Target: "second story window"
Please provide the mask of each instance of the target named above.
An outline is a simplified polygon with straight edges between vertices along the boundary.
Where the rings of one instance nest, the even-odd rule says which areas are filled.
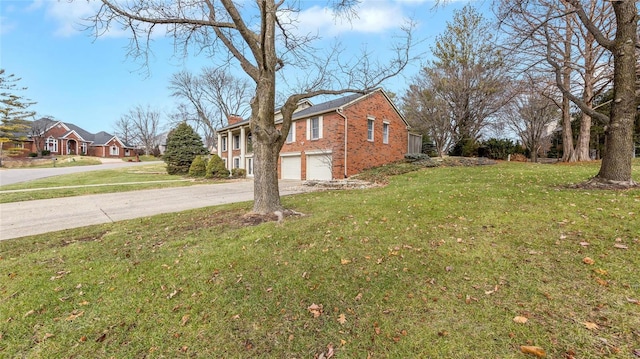
[[[319,118],[316,117],[311,119],[311,139],[319,139],[320,137],[320,122]]]
[[[233,138],[233,149],[235,150],[240,149],[240,135],[234,135]]]
[[[296,124],[292,123],[288,133],[286,141],[287,143],[291,143],[295,141],[295,125]]]

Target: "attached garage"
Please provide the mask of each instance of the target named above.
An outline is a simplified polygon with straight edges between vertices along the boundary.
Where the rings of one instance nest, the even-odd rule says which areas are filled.
[[[301,157],[299,154],[293,155],[287,155],[283,154],[281,157],[281,179],[290,179],[301,180]]]
[[[322,153],[320,154],[307,154],[306,159],[306,180],[333,180],[332,171],[332,153]]]

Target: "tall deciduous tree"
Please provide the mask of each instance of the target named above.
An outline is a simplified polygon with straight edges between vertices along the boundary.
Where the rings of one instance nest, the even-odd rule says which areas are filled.
[[[217,129],[226,126],[229,116],[234,115],[245,116],[249,110],[248,105],[251,99],[251,84],[245,79],[237,78],[226,72],[224,68],[217,68],[205,67],[199,75],[195,75],[187,71],[182,71],[174,74],[170,81],[169,89],[173,91],[172,95],[185,101],[184,106],[177,108],[181,115],[176,117],[182,121],[186,120],[192,123],[195,129],[203,133],[206,146],[210,147],[214,146],[217,139]]]
[[[193,46],[208,54],[234,60],[251,79],[256,87],[251,102],[250,128],[254,141],[254,212],[263,214],[282,209],[278,186],[277,161],[291,124],[292,116],[300,100],[320,95],[342,94],[348,92],[368,92],[388,78],[397,74],[404,68],[409,60],[409,50],[411,43],[411,31],[407,28],[405,41],[394,48],[396,57],[389,62],[388,66],[374,67],[374,62],[367,56],[353,58],[353,63],[345,63],[340,51],[335,47],[326,53],[310,48],[315,37],[296,33],[296,15],[302,2],[282,0],[257,0],[253,2],[225,0],[196,0],[192,1],[142,0],[121,1],[101,0],[103,4],[91,21],[97,37],[115,25],[132,32],[131,54],[147,58],[153,28],[164,27],[175,42],[176,48],[187,49]],[[281,109],[283,119],[281,128],[276,127],[274,121],[277,75],[288,69],[303,69],[307,77],[293,94],[288,96]],[[355,0],[335,0],[333,4],[336,9],[354,10]]]
[[[13,146],[5,149],[5,143],[9,143],[25,139],[30,126],[30,120],[36,113],[27,109],[36,102],[29,101],[16,93],[27,89],[25,87],[21,87],[16,83],[21,80],[13,74],[7,75],[4,69],[0,69],[0,122],[0,167],[2,164],[2,157],[6,154],[12,155],[15,151]]]
[[[520,94],[514,98],[504,113],[507,126],[519,136],[521,141],[530,153],[530,157],[533,162],[537,161],[538,155],[544,144],[551,134],[549,130],[555,128],[554,126],[560,119],[560,109],[557,104],[553,99],[553,94],[547,93],[545,89],[540,86],[541,82],[531,78],[530,80],[522,84]]]
[[[544,73],[549,75],[548,81],[571,91],[574,96],[582,99],[588,106],[593,107],[593,99],[609,88],[612,76],[612,67],[609,51],[598,45],[593,36],[582,23],[574,11],[571,4],[563,0],[543,0],[535,2],[516,0],[513,1],[500,1],[499,14],[503,30],[507,31],[513,41],[512,46],[519,53],[521,66],[538,78]],[[573,117],[571,112],[576,110],[567,95],[562,96],[563,161],[582,161],[590,159],[589,153],[590,129],[592,120],[588,113],[582,111],[577,135],[574,136],[572,124]],[[590,20],[600,28],[604,34],[611,35],[614,29],[614,18],[611,4],[607,1],[585,0],[583,4]],[[554,68],[553,63],[559,65]]]
[[[584,112],[592,117],[600,119],[608,123],[605,133],[605,139],[606,147],[599,173],[588,183],[594,185],[612,185],[626,187],[631,187],[639,185],[632,179],[632,160],[634,152],[633,134],[635,117],[637,112],[636,93],[636,76],[638,37],[638,21],[639,17],[635,0],[620,0],[612,2],[616,20],[616,29],[614,38],[608,37],[589,17],[580,0],[567,0],[583,24],[599,44],[612,54],[614,62],[613,87],[613,100],[609,117],[596,111],[581,99],[571,94],[570,90],[561,87],[562,92],[566,95]],[[557,64],[551,64],[557,68]]]
[[[437,155],[441,157],[449,151],[452,144],[452,137],[453,133],[451,120],[447,112],[446,103],[440,98],[436,96],[426,77],[418,76],[402,98],[402,108],[406,118],[414,131],[418,131],[433,141]]]
[[[543,30],[547,61],[555,71],[556,83],[565,97],[569,99],[585,114],[606,124],[605,139],[606,146],[599,173],[585,185],[629,187],[638,185],[632,178],[633,128],[637,110],[636,101],[637,85],[636,76],[638,37],[638,21],[637,0],[619,0],[610,2],[614,14],[615,24],[613,34],[607,31],[608,27],[591,16],[587,5],[597,1],[563,0],[566,10],[544,13],[535,29]],[[614,94],[609,115],[600,113],[590,106],[585,97],[573,93],[562,77],[564,64],[551,55],[554,45],[551,35],[555,30],[552,19],[574,16],[599,45],[613,58],[613,88]],[[505,13],[517,12],[533,2],[521,0],[500,1],[505,6]]]
[[[432,51],[435,58],[424,67],[419,76],[423,78],[420,82],[425,86],[416,85],[409,90],[415,89],[425,95],[425,89],[431,93],[437,103],[443,103],[446,107],[453,141],[456,146],[469,143],[475,143],[479,138],[483,129],[489,125],[492,118],[508,99],[508,68],[505,58],[496,43],[489,24],[477,10],[468,5],[455,13],[453,21],[448,23],[445,32],[437,38]],[[406,98],[417,96],[408,94]]]
[[[149,106],[145,107],[138,105],[129,110],[129,112],[121,116],[120,120],[115,125],[122,134],[127,136],[125,138],[137,145],[142,147],[148,156],[159,145],[157,142],[161,124],[161,115],[159,111],[153,109]]]

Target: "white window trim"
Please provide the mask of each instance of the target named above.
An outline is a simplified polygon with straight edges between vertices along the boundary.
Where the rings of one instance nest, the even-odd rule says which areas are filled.
[[[56,139],[52,136],[51,136],[47,138],[46,145],[46,150],[51,151],[49,152],[57,153],[58,151],[58,140]]]
[[[367,141],[372,142],[374,142],[375,138],[375,118],[371,117],[367,117]],[[369,132],[369,123],[373,124],[372,125],[371,128],[371,132]]]
[[[389,144],[390,127],[390,123],[387,121],[383,121],[383,135],[382,133],[383,140],[383,144]]]
[[[115,145],[110,145],[109,148],[109,152],[111,156],[118,155],[119,155],[119,147]]]
[[[253,176],[253,157],[248,157],[245,159],[246,163],[246,172],[247,176]]]
[[[237,134],[232,136],[232,144],[233,150],[237,150],[240,149],[241,143],[240,145],[241,139],[239,134]],[[238,141],[236,143],[236,139],[237,137]]]
[[[228,145],[227,144],[227,136],[222,136],[221,139],[222,144],[221,145],[221,151],[226,153]]]
[[[296,140],[296,129],[295,122],[292,122],[290,127],[289,132],[287,135],[286,143],[294,143]]]
[[[312,131],[311,122],[312,118],[307,119],[307,127],[306,136],[307,140],[315,140],[322,139],[323,137],[323,118],[322,116],[318,116],[316,117],[312,117],[318,119],[318,138],[312,138]]]
[[[236,157],[238,156],[234,157],[233,158],[232,169],[239,168],[243,168],[239,165],[241,165],[240,157]],[[236,161],[238,165],[236,168]]]

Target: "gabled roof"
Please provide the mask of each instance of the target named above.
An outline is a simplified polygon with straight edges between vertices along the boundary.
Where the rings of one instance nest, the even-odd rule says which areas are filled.
[[[130,145],[125,143],[116,136],[103,131],[93,134],[74,124],[50,119],[48,118],[40,118],[40,119],[32,121],[32,128],[39,128],[46,132],[57,124],[61,124],[67,131],[60,137],[65,139],[70,133],[75,133],[80,137],[82,141],[88,142],[94,146],[104,146],[115,138],[123,147],[134,148]]]
[[[68,132],[74,132],[84,140],[87,141],[92,141],[93,135],[87,131],[73,124],[69,123],[65,123],[65,125],[71,130]],[[63,137],[67,135],[66,133]]]
[[[313,116],[335,111],[350,105],[367,97],[374,93],[378,92],[382,93],[387,100],[406,125],[409,126],[408,123],[404,117],[382,88],[378,88],[366,94],[355,93],[357,94],[352,94],[328,101],[315,105],[293,113],[292,120],[297,120]],[[219,131],[243,126],[249,124],[249,120],[245,120],[222,128]],[[277,120],[276,123],[282,122],[281,120]]]
[[[318,114],[334,111],[360,98],[366,96],[362,94],[352,94],[350,95],[335,99],[315,105],[300,111],[293,114],[292,119],[294,120],[303,118]]]

